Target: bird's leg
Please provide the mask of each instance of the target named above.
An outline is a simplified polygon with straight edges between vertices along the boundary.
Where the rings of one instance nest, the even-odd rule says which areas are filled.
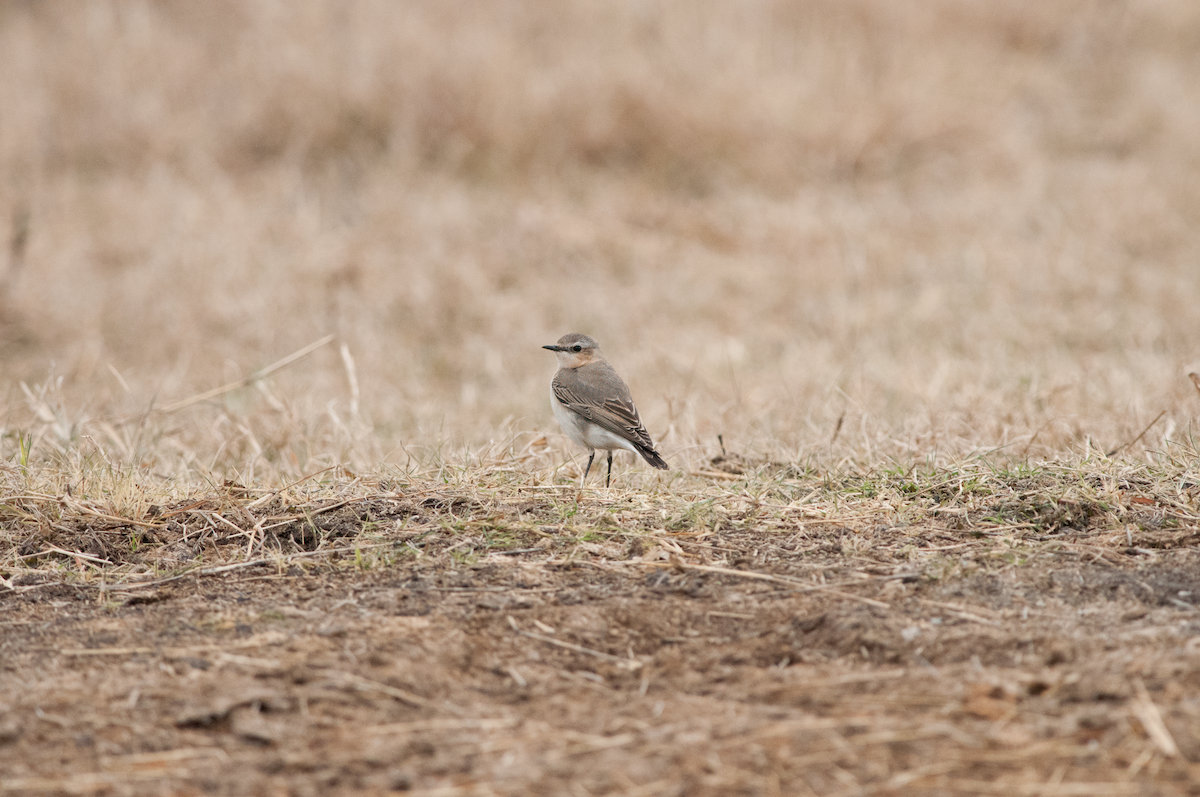
[[[596,453],[594,449],[592,449],[589,456],[588,462],[583,475],[581,479],[581,488],[583,487],[592,464]]]
[[[606,488],[608,488],[610,484],[611,476],[611,470],[613,458],[613,451],[609,449],[607,457],[608,470],[606,480]]]

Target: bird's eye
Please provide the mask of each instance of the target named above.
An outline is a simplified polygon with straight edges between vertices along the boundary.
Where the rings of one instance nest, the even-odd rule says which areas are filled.
[[[574,353],[575,352],[580,352],[583,348],[579,345],[575,345],[573,348]]]

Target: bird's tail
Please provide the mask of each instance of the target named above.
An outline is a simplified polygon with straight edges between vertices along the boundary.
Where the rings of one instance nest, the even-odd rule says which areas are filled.
[[[653,448],[643,447],[639,446],[638,451],[648,464],[656,468],[665,470],[670,468],[666,462]]]

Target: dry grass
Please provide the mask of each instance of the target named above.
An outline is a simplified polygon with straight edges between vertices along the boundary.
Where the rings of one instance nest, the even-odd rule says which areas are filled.
[[[444,450],[550,426],[544,383],[553,365],[538,346],[576,328],[597,336],[633,385],[651,430],[679,462],[713,453],[715,434],[787,459],[825,448],[844,413],[833,459],[923,458],[1001,446],[1038,458],[1120,445],[1163,410],[1168,413],[1131,454],[1187,437],[1197,401],[1184,377],[1194,361],[1200,197],[1194,181],[1200,108],[1191,89],[1199,15],[1188,2],[1121,5],[925,2],[901,11],[877,2],[674,4],[521,3],[445,10],[440,3],[218,4],[91,3],[85,11],[7,3],[0,28],[2,223],[27,221],[21,269],[8,268],[2,338],[6,447],[35,424],[17,382],[44,388],[71,444],[86,430],[108,453],[173,475],[187,456],[226,472],[302,476],[310,462],[408,462],[399,448]],[[336,344],[254,390],[130,430],[154,401],[159,407],[237,379],[331,332],[357,365],[356,408]]]
[[[529,748],[487,739],[518,721],[501,698],[445,738],[486,751],[458,781],[444,760],[409,774],[431,793],[672,793],[684,772],[693,793],[933,793],[1070,793],[1088,780],[1070,757],[1100,743],[1107,793],[1175,793],[1194,771],[1196,670],[1187,636],[1121,637],[1135,656],[1095,646],[1102,630],[1073,606],[1117,624],[1141,600],[1155,629],[1187,609],[1196,549],[1195,329],[1200,328],[1200,98],[1200,8],[1185,0],[1002,2],[844,0],[683,2],[89,2],[79,7],[0,0],[0,363],[0,606],[30,624],[64,595],[81,604],[55,644],[84,646],[111,613],[127,619],[142,592],[184,601],[268,574],[282,586],[324,573],[349,601],[356,583],[410,567],[449,588],[472,572],[491,590],[521,592],[522,572],[555,590],[594,595],[613,627],[637,626],[626,598],[688,616],[693,588],[712,624],[747,581],[757,634],[688,659],[670,628],[635,629],[627,650],[602,637],[557,638],[538,627],[566,620],[536,606],[479,621],[469,606],[436,609],[436,628],[490,640],[488,667],[452,664],[469,688],[500,695],[499,676],[544,697],[511,735]],[[622,465],[613,491],[574,491],[580,460],[554,427],[546,393],[554,361],[540,346],[571,330],[595,335],[629,383],[671,472]],[[634,714],[590,730],[548,682],[601,694],[562,665],[527,676],[516,638],[585,661],[598,652],[662,673],[674,730]],[[62,776],[31,764],[28,790],[154,789],[129,767],[195,780],[206,756],[139,763],[123,757],[210,743],[195,729],[125,741]],[[788,616],[840,616],[846,605],[883,613],[878,634],[839,624],[797,676],[766,642]],[[916,654],[907,629],[933,630],[931,600],[969,626],[998,630],[981,665],[951,643]],[[1061,669],[1046,675],[1059,631],[1081,662],[1073,677],[1127,674],[1112,705],[1080,698]],[[994,576],[1029,601],[1042,589],[1055,617],[1032,631],[1010,630],[1020,603],[988,593]],[[345,656],[327,678],[357,690],[365,677],[411,694],[421,685]],[[0,702],[50,699],[55,689],[34,674],[74,670],[31,653],[18,664],[29,693],[0,692]],[[930,708],[946,685],[918,686],[930,661],[962,692],[948,715]],[[53,751],[0,721],[0,753]],[[371,704],[369,722],[446,722],[431,705],[400,718]],[[882,686],[843,680],[859,643]],[[624,781],[592,777],[627,754],[641,768]],[[156,651],[215,644],[207,637],[176,645],[162,628],[146,630]],[[619,695],[651,692],[614,671],[600,673]],[[238,736],[298,755],[283,738],[252,730]],[[803,765],[786,744],[841,753]],[[284,630],[318,649],[327,637],[296,624]],[[344,775],[364,765],[349,752],[327,764]],[[679,603],[655,604],[660,571]],[[467,699],[436,677],[425,691]],[[907,667],[891,692],[880,667]],[[712,723],[689,743],[685,718]],[[1069,589],[1054,579],[1065,567],[1081,576]],[[602,752],[598,767],[562,763]],[[449,667],[438,652],[412,667]],[[259,591],[253,601],[303,602]]]

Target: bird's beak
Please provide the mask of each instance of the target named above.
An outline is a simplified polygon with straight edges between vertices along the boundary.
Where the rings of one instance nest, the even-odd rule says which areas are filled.
[[[557,345],[544,345],[542,348],[556,352],[564,350],[564,347]]]

